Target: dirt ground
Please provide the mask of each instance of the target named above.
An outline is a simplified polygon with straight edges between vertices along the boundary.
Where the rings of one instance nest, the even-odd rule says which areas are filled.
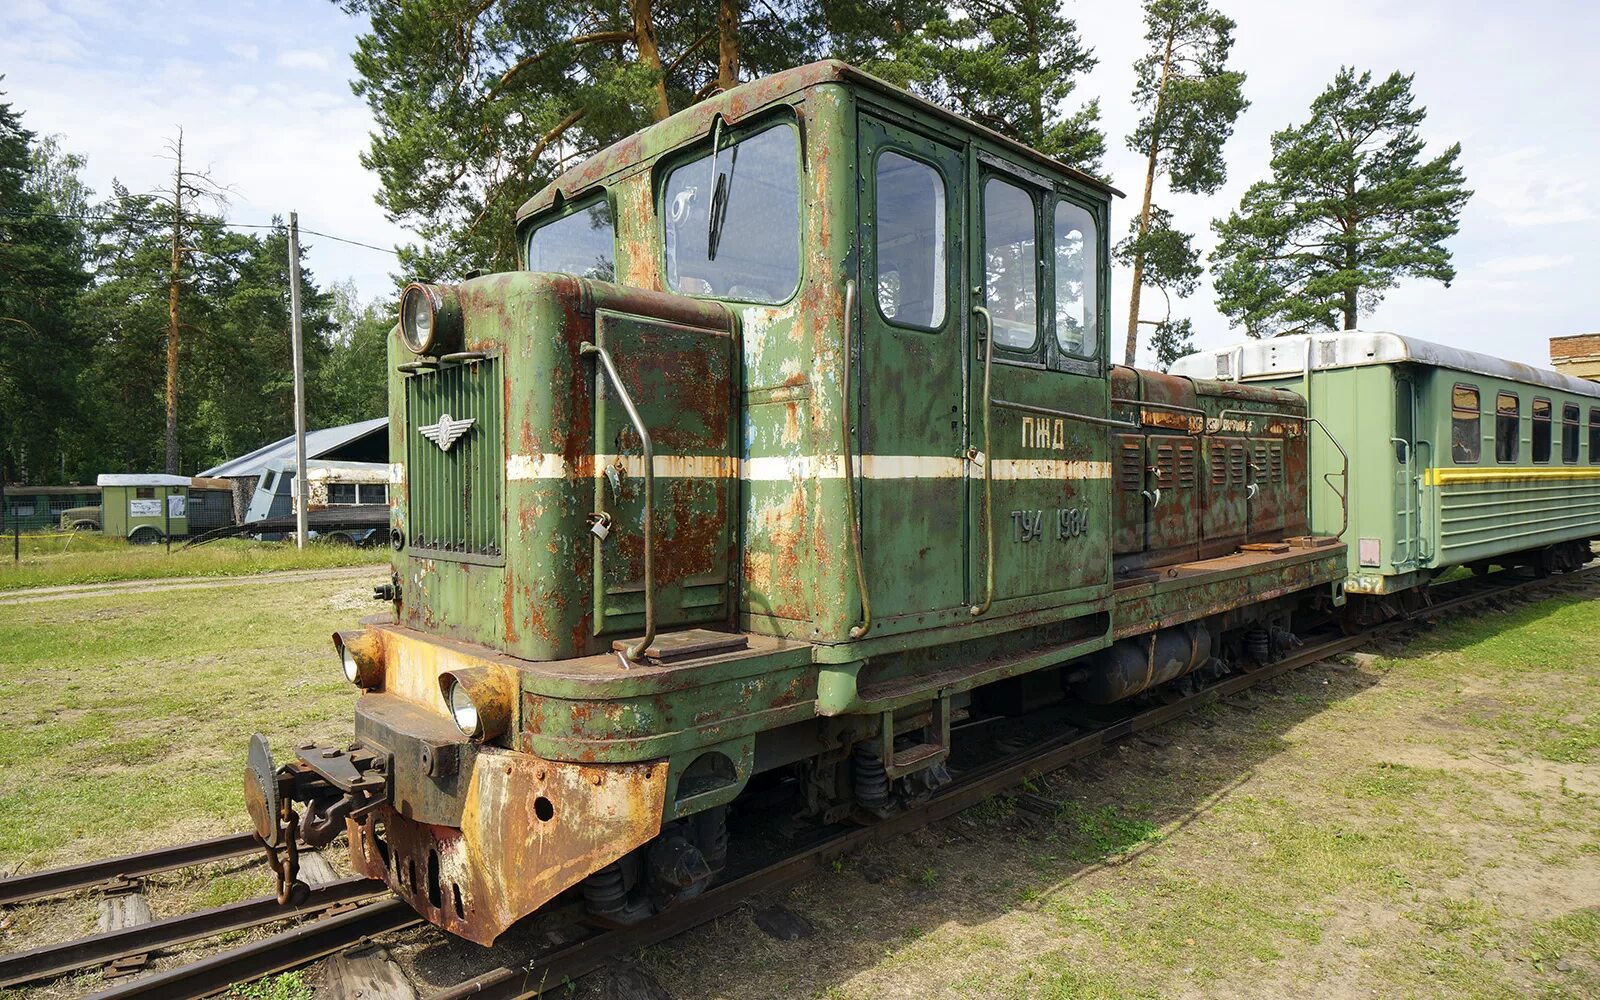
[[[1079,765],[1041,778],[1033,791],[1061,805],[1045,817],[1001,799],[853,859],[822,875],[640,956],[637,965],[671,997],[967,998],[1600,997],[1600,631],[1593,626],[1600,589],[1455,623],[1381,656],[1308,668]],[[756,911],[776,904],[798,915],[813,933],[798,940],[778,940],[756,927]],[[615,996],[619,979],[599,975],[579,992]]]
[[[1453,623],[1356,662],[1314,665],[1032,784],[1031,791],[1059,806],[1031,811],[1004,797],[840,863],[836,868],[645,953],[619,971],[588,978],[562,994],[595,997],[829,998],[1600,997],[1600,631],[1594,627],[1600,584],[1583,591]],[[326,632],[371,606],[349,579],[217,590],[199,602],[136,594],[8,608],[0,629],[4,732],[0,862],[9,870],[103,855],[130,834],[153,845],[234,829],[238,748],[252,729],[332,738],[348,724],[348,693],[328,660]],[[92,930],[94,903],[80,900],[0,915],[0,949],[10,951]],[[220,865],[155,885],[160,908],[221,903],[264,891],[260,871]],[[436,987],[472,946],[409,934],[392,943],[394,955]],[[258,1000],[309,1000],[320,978],[316,970],[235,993]],[[804,935],[782,941],[757,927],[756,913],[776,907],[796,919]],[[5,996],[76,996],[99,983],[93,975]],[[52,761],[48,797],[16,768],[37,768]],[[270,691],[292,692],[290,712]]]

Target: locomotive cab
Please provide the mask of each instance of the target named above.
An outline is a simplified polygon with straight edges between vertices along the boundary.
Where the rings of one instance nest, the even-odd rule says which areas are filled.
[[[837,62],[822,62],[757,81],[702,102],[607,149],[558,178],[518,213],[525,270],[407,288],[389,350],[393,579],[380,591],[390,609],[335,639],[347,676],[359,688],[353,749],[307,746],[281,768],[258,739],[245,777],[251,814],[289,892],[296,848],[347,833],[356,868],[385,881],[433,923],[482,944],[568,889],[581,892],[593,919],[623,924],[703,888],[726,862],[726,811],[759,772],[796,775],[808,816],[869,819],[946,784],[953,723],[1046,702],[1106,703],[1223,663],[1248,631],[1250,656],[1272,655],[1298,595],[1343,578],[1343,545],[1305,537],[1304,408],[1292,394],[1112,369],[1107,360],[1109,187],[1094,178]]]

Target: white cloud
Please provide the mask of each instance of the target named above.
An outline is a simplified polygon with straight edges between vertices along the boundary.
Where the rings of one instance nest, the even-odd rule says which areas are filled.
[[[1490,275],[1527,274],[1551,270],[1564,267],[1574,261],[1574,256],[1570,254],[1525,254],[1498,257],[1476,264],[1476,270]]]
[[[328,70],[332,62],[325,53],[319,51],[304,49],[290,49],[278,54],[276,61],[279,66],[288,69]]]
[[[258,59],[260,52],[260,47],[254,44],[236,43],[230,43],[224,46],[224,51],[234,56],[247,61],[253,62]]]
[[[1476,164],[1472,180],[1477,192],[1476,197],[1492,211],[1496,220],[1511,226],[1552,226],[1586,221],[1594,217],[1596,196],[1588,179],[1589,172],[1567,155],[1561,155],[1540,146],[1531,146],[1495,153]]]

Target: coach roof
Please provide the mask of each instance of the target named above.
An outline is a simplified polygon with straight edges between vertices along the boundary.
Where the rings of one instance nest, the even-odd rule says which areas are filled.
[[[1170,370],[1175,374],[1226,380],[1280,378],[1304,373],[1308,359],[1313,370],[1407,363],[1426,365],[1546,387],[1580,395],[1600,397],[1600,384],[1509,360],[1391,333],[1356,330],[1249,340],[1226,348],[1204,351],[1176,361]]]
[[[964,131],[968,131],[1085,186],[1119,198],[1124,193],[1096,177],[839,60],[822,60],[756,79],[684,109],[621,140],[563,173],[520,207],[517,216],[518,223],[553,204],[558,196],[564,200],[579,195],[620,171],[710,133],[716,116],[733,125],[752,113],[762,111],[796,93],[827,83],[844,83],[887,95]]]

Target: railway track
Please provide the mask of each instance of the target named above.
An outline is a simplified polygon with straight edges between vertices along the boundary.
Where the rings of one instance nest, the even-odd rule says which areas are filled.
[[[669,938],[733,910],[754,894],[785,887],[872,843],[928,825],[1134,735],[1152,730],[1209,702],[1228,697],[1270,679],[1368,643],[1381,636],[1500,598],[1546,590],[1563,590],[1600,577],[1600,565],[1560,576],[1526,579],[1505,572],[1437,587],[1427,608],[1354,635],[1323,632],[1277,663],[1230,677],[1169,703],[1134,711],[1097,728],[1060,735],[1013,754],[973,767],[924,803],[870,826],[832,829],[780,859],[745,872],[635,927],[610,930],[591,929],[541,950],[514,965],[497,966],[432,996],[432,1000],[532,997],[588,973],[614,959]],[[269,896],[182,915],[0,957],[0,986],[36,981],[275,922],[301,921],[289,929],[165,970],[116,982],[95,998],[204,997],[231,985],[302,966],[373,938],[421,923],[414,911],[375,880],[348,878],[318,884],[305,901],[284,905]],[[233,858],[257,850],[250,834],[243,834],[0,880],[0,904],[14,905],[184,867]]]

